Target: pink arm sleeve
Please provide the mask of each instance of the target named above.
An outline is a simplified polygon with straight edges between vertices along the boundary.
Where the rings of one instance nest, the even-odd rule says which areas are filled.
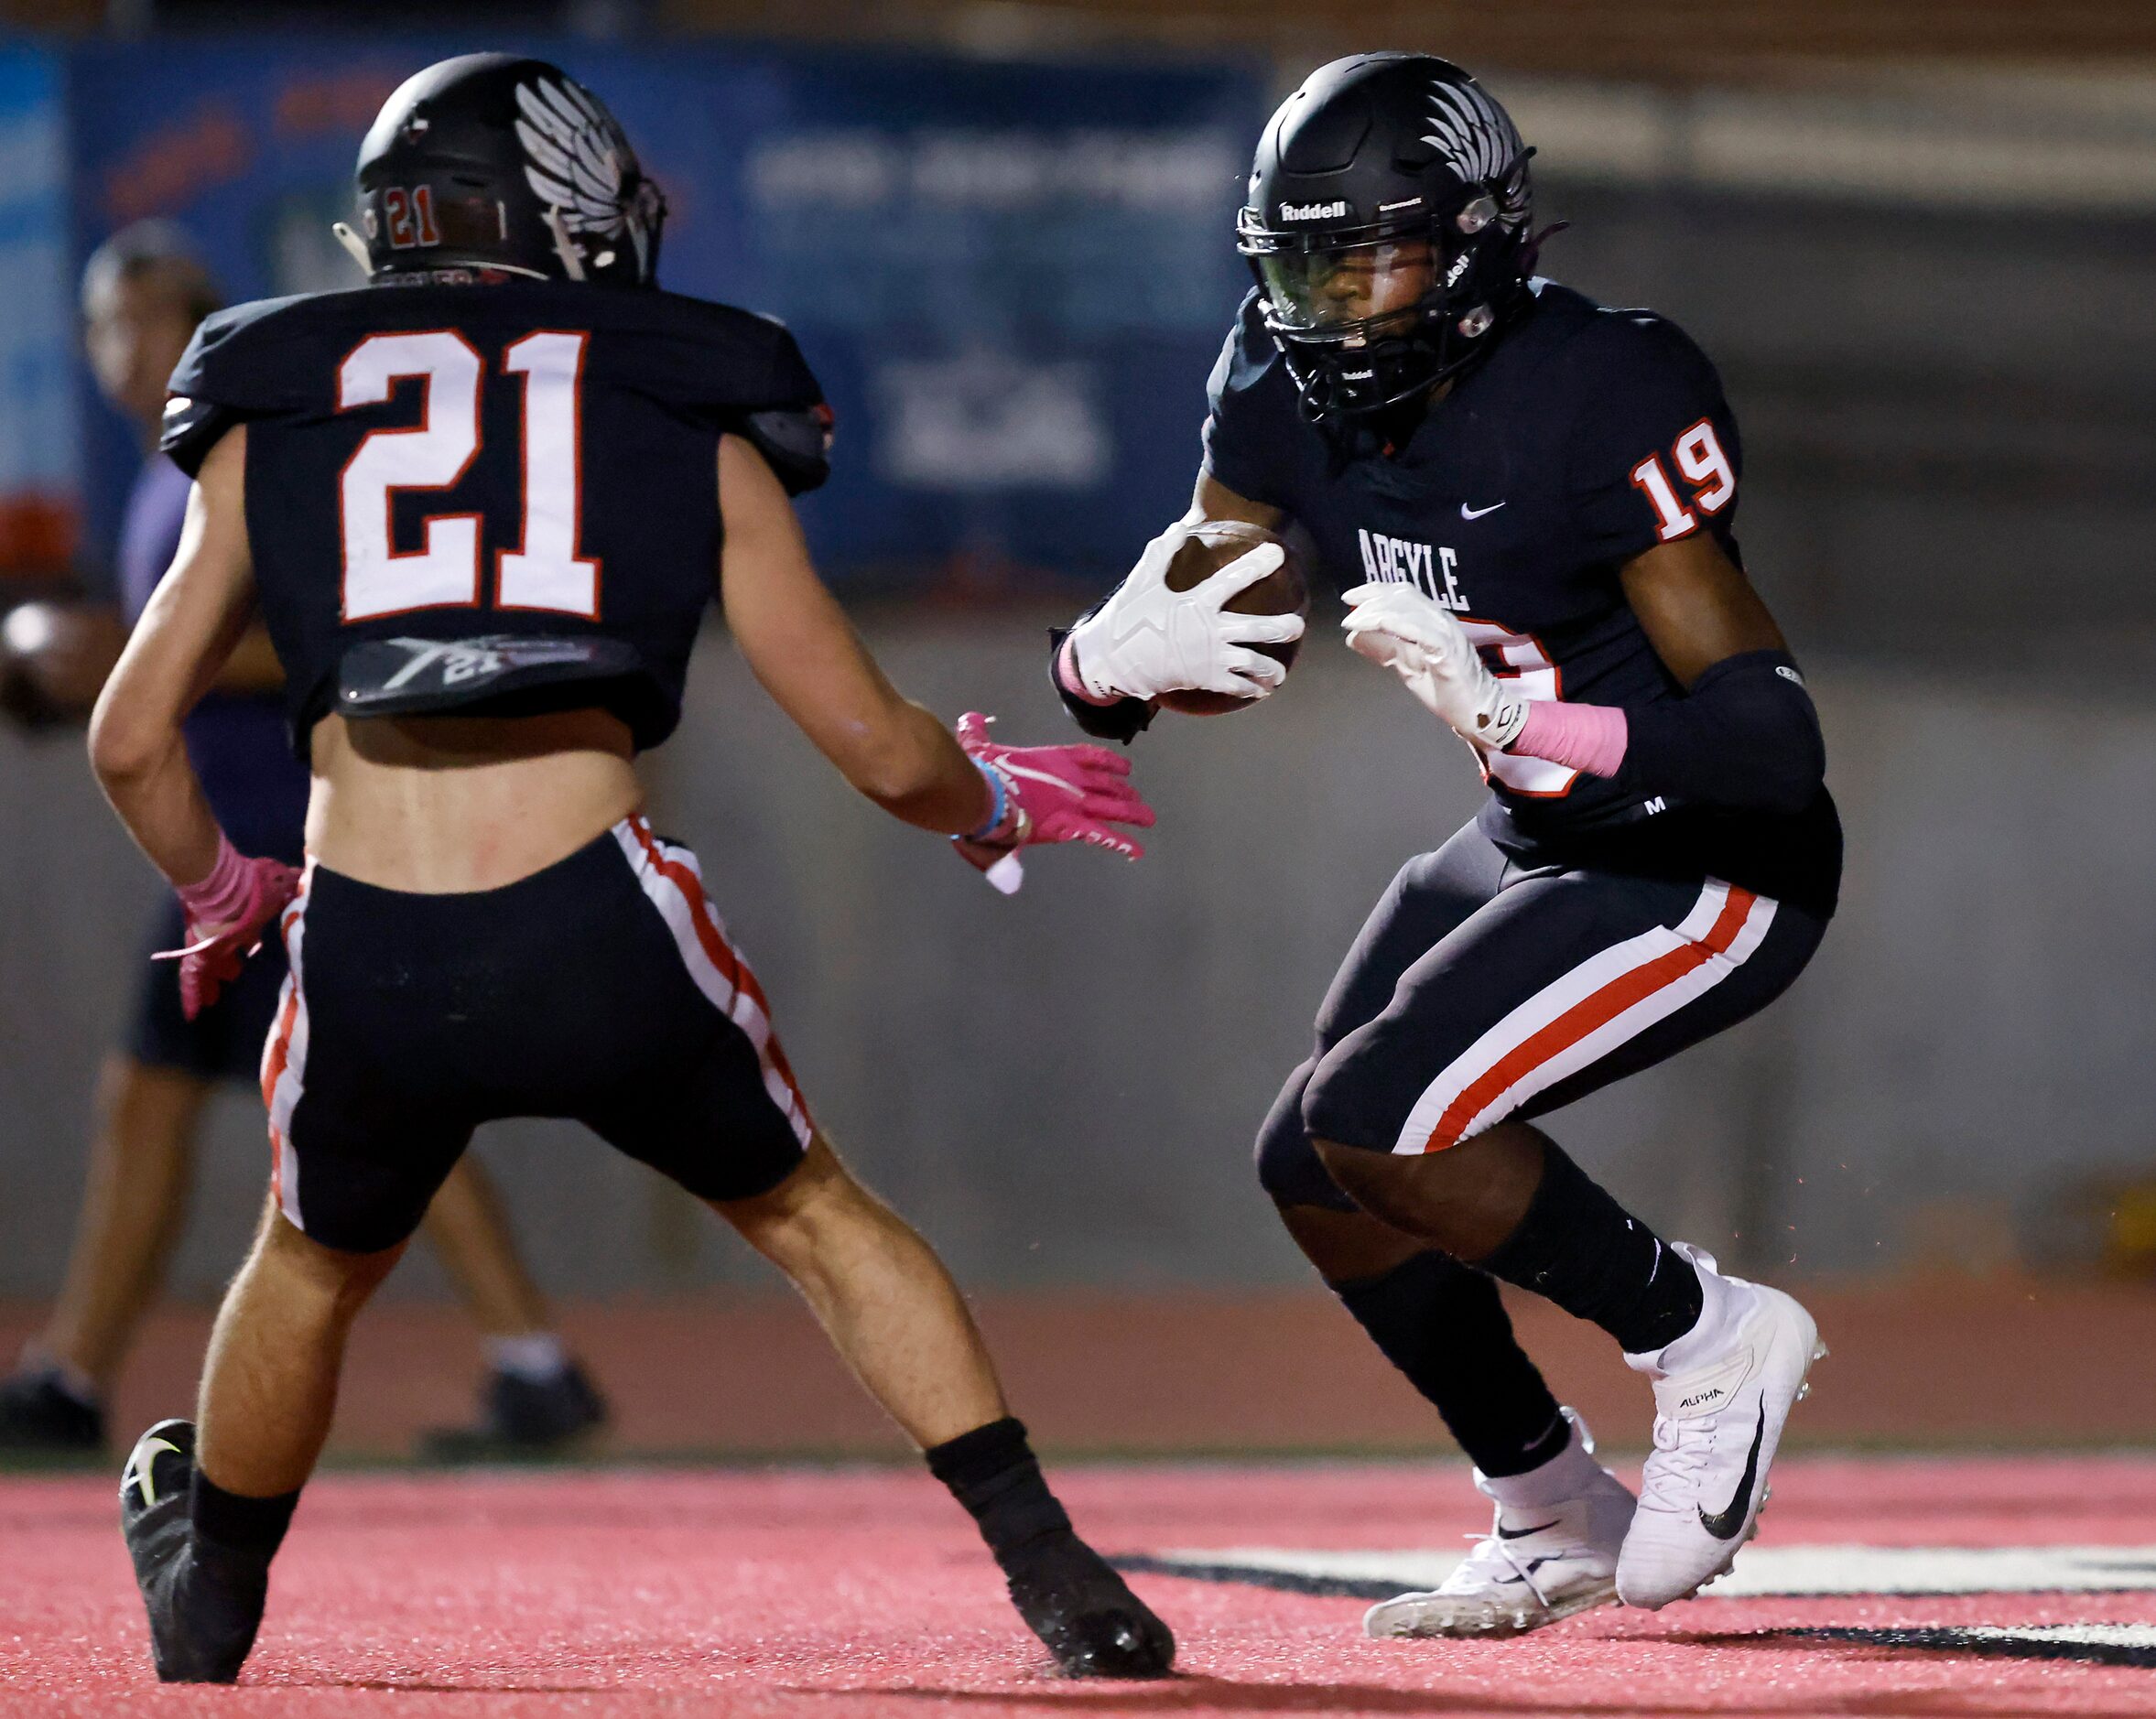
[[[1121,702],[1117,698],[1103,698],[1097,696],[1087,687],[1077,669],[1074,636],[1066,635],[1055,657],[1055,675],[1057,685],[1075,697],[1088,704],[1103,707]]]
[[[1620,708],[1539,700],[1531,705],[1525,724],[1506,751],[1559,763],[1600,777],[1614,777],[1621,764],[1628,746],[1628,726],[1624,711]]]

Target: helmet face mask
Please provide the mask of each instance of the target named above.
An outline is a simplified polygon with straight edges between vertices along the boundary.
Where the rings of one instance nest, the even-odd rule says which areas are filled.
[[[1438,252],[1427,237],[1401,237],[1304,250],[1273,250],[1258,253],[1251,260],[1265,297],[1267,319],[1284,330],[1335,337],[1350,345],[1405,330],[1418,319],[1438,279]]]
[[[1320,422],[1381,410],[1419,396],[1476,361],[1526,297],[1532,200],[1525,148],[1507,115],[1463,70],[1432,56],[1362,55],[1321,68],[1276,113],[1261,143],[1237,236],[1261,290],[1264,324],[1284,355],[1307,416]]]
[[[339,232],[374,280],[499,275],[643,286],[655,284],[666,205],[613,116],[600,100],[548,62],[511,55],[482,53],[439,62],[411,78],[390,97],[362,146],[356,171],[360,233]]]

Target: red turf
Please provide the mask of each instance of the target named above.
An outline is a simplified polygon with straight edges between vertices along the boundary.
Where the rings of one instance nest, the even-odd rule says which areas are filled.
[[[1703,1600],[1652,1616],[1606,1610],[1516,1643],[1371,1644],[1358,1634],[1359,1603],[1148,1575],[1137,1584],[1179,1630],[1186,1676],[1165,1686],[1081,1686],[1056,1681],[1003,1602],[992,1569],[953,1506],[921,1474],[854,1471],[405,1478],[332,1476],[311,1488],[278,1571],[262,1642],[239,1690],[164,1692],[153,1681],[108,1479],[17,1479],[0,1487],[0,1714],[1170,1714],[1278,1713],[1468,1715],[2156,1715],[2156,1670],[1889,1649],[1771,1636],[1792,1627],[2156,1621],[2156,1593],[1904,1599]],[[1884,1544],[2156,1544],[2156,1460],[2096,1458],[1985,1462],[1793,1461],[1778,1468],[1768,1543],[1860,1541]],[[1258,1542],[1314,1548],[1444,1543],[1486,1521],[1457,1467],[1271,1466],[1075,1470],[1063,1477],[1074,1514],[1105,1549],[1133,1552]]]

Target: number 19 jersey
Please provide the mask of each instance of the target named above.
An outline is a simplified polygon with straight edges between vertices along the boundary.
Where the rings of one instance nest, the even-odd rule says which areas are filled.
[[[1302,417],[1293,384],[1251,297],[1214,369],[1204,440],[1206,470],[1231,492],[1281,509],[1307,529],[1335,585],[1407,581],[1455,613],[1492,669],[1529,697],[1639,708],[1684,695],[1631,611],[1619,573],[1625,563],[1659,545],[1708,533],[1738,562],[1733,533],[1742,462],[1738,430],[1713,365],[1678,328],[1649,311],[1607,308],[1555,282],[1536,280],[1533,306],[1486,359],[1387,446],[1381,430],[1327,434]],[[1794,819],[1692,805],[1622,779],[1600,779],[1542,759],[1497,754],[1484,763],[1492,794],[1480,823],[1499,847],[1526,863],[1598,863],[1657,871],[1709,870],[1772,894],[1831,904],[1841,863],[1839,827],[1827,795]]]
[[[430,709],[496,715],[594,705],[623,717],[640,749],[659,744],[676,727],[689,653],[715,587],[721,533],[715,468],[719,436],[748,436],[795,494],[824,480],[830,414],[795,342],[780,324],[742,310],[655,290],[521,281],[382,286],[240,306],[205,320],[171,381],[162,447],[191,476],[231,426],[246,425],[246,524],[261,610],[287,679],[287,718],[303,760],[314,723],[335,708],[359,716]]]

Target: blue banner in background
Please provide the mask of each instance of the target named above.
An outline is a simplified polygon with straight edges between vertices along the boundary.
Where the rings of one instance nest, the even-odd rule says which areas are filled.
[[[59,60],[43,49],[0,48],[0,301],[6,308],[0,319],[0,569],[48,574],[63,567],[74,548],[79,451],[73,431],[74,336],[67,250],[67,156]]]
[[[612,104],[671,204],[661,276],[670,288],[765,309],[790,323],[839,413],[835,477],[803,510],[820,561],[843,579],[933,579],[988,589],[1054,574],[1096,579],[1127,566],[1142,542],[1185,508],[1197,458],[1205,377],[1245,284],[1231,224],[1265,100],[1259,76],[1233,70],[994,64],[915,54],[817,54],[712,46],[603,47],[539,45]],[[351,283],[358,276],[328,231],[347,211],[356,145],[382,101],[406,75],[460,45],[302,39],[268,43],[185,39],[84,48],[70,62],[77,258],[128,220],[165,215],[191,229],[233,299]],[[108,540],[135,455],[123,425],[94,405],[85,410],[89,514]]]

